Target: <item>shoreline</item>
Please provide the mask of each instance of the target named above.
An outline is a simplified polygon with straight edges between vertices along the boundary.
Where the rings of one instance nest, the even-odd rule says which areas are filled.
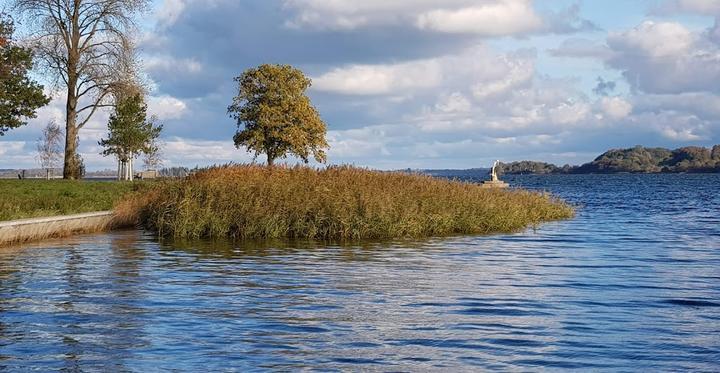
[[[77,234],[90,233],[94,233],[121,227],[124,224],[118,224],[113,211],[99,211],[87,213],[36,218],[5,221],[0,222],[0,246],[3,246],[53,238],[65,237]]]

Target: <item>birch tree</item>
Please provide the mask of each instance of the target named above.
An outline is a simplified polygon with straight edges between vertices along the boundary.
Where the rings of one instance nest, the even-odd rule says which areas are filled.
[[[147,150],[144,154],[143,160],[143,164],[146,171],[158,171],[162,167],[163,163],[163,152],[162,150],[164,143],[158,140],[154,140],[150,145]]]
[[[87,124],[98,109],[112,105],[111,98],[113,90],[126,82],[122,81],[135,73],[136,68],[131,35],[136,31],[135,17],[149,5],[150,0],[14,0],[14,9],[26,19],[25,25],[30,29],[30,42],[45,70],[53,76],[58,86],[66,87],[66,106],[65,145],[63,175],[65,179],[78,179],[82,174],[78,162],[76,141],[79,131]]]
[[[41,136],[37,141],[38,160],[42,168],[46,169],[46,179],[50,179],[52,175],[52,169],[58,167],[62,158],[62,137],[63,135],[61,127],[54,122],[56,121],[50,121],[43,130]]]

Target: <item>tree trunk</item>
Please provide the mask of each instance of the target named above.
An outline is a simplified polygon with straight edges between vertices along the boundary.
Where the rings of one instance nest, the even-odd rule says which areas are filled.
[[[77,159],[76,155],[77,147],[77,136],[78,130],[76,124],[76,118],[77,116],[74,108],[70,111],[71,104],[68,102],[68,108],[66,130],[65,152],[64,157],[63,179],[79,179],[79,168],[77,164]]]
[[[76,157],[78,137],[78,126],[77,121],[78,115],[77,111],[78,107],[77,87],[79,78],[78,70],[80,62],[79,48],[80,46],[80,30],[79,19],[80,5],[77,0],[70,19],[71,27],[69,41],[69,46],[67,58],[67,84],[66,119],[66,141],[63,176],[66,179],[81,179],[79,164]]]
[[[50,168],[46,169],[46,180],[50,180],[50,169],[48,169]]]
[[[77,99],[76,94],[77,74],[71,72],[68,75],[68,80],[66,110],[66,134],[63,175],[64,179],[80,179],[79,168],[77,162],[76,152],[78,131],[77,124]]]

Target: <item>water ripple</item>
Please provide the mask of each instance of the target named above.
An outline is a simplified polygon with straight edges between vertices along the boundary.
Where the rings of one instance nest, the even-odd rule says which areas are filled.
[[[54,241],[17,248],[0,249],[0,371],[215,371],[294,370],[470,371],[481,370],[720,371],[720,192],[720,175],[569,175],[511,177],[512,184],[554,192],[579,206],[577,219],[543,225],[537,230],[502,236],[441,238],[418,241],[369,242],[355,245],[332,245],[309,242],[263,242],[234,245],[224,242],[158,242],[152,235],[131,231]]]

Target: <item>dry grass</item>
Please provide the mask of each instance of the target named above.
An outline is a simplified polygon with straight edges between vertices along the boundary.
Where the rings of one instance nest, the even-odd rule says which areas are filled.
[[[135,194],[116,205],[115,211],[118,218],[137,222],[164,236],[179,238],[216,238],[227,237],[235,239],[258,238],[349,239],[421,237],[457,234],[483,234],[518,231],[545,221],[565,219],[573,216],[573,209],[565,203],[547,194],[516,190],[502,190],[484,189],[475,184],[434,178],[429,176],[394,172],[381,172],[344,166],[318,170],[306,167],[264,167],[252,165],[236,165],[207,169],[183,180],[167,181],[154,185],[151,190]]]
[[[17,221],[0,223],[0,246],[40,240],[51,238],[65,237],[77,234],[100,232],[116,226],[113,215],[100,213],[96,214],[75,215],[71,217],[66,216],[57,218],[38,219],[34,222],[24,221]]]

